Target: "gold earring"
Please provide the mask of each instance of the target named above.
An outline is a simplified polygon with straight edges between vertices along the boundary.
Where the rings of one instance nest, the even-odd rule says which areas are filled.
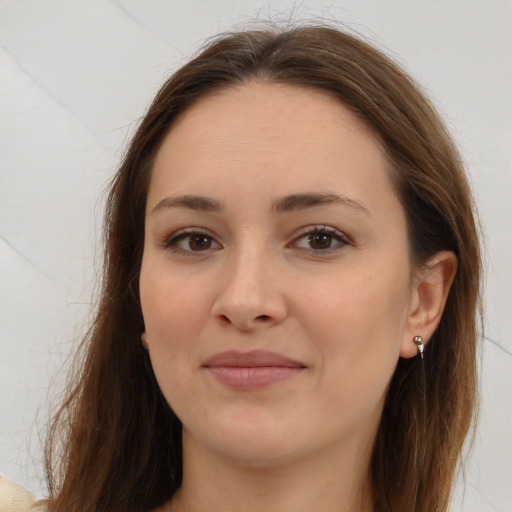
[[[417,345],[418,349],[418,353],[420,354],[422,359],[423,359],[424,346],[423,341],[423,337],[421,336],[415,336],[413,340],[413,342]]]

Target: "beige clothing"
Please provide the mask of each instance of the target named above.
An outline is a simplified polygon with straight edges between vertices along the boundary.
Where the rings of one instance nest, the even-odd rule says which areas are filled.
[[[47,500],[36,500],[34,496],[22,486],[8,479],[4,476],[0,474],[0,512],[47,512]]]

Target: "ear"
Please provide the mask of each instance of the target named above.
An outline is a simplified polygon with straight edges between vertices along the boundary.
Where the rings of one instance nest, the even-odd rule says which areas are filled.
[[[143,347],[147,350],[149,347],[147,339],[147,336],[146,331],[142,331],[144,332],[141,335],[141,339]]]
[[[426,345],[439,325],[445,306],[457,269],[457,258],[452,251],[441,251],[428,261],[427,264],[418,269],[413,277],[409,312],[400,349],[400,356],[404,358],[414,357],[418,353],[418,349],[413,340],[415,336],[422,336]]]

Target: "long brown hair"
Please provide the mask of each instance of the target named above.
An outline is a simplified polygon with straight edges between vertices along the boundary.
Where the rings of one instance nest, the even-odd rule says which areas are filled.
[[[193,103],[220,88],[255,80],[319,89],[337,98],[363,120],[380,139],[387,154],[390,175],[407,216],[411,261],[416,265],[424,264],[439,250],[451,250],[458,256],[458,269],[440,325],[431,340],[423,358],[400,359],[392,379],[374,447],[370,469],[376,512],[431,512],[447,510],[456,469],[475,408],[480,268],[479,244],[471,196],[461,160],[439,116],[411,79],[392,61],[362,40],[332,27],[315,25],[281,30],[275,28],[226,34],[214,40],[195,58],[176,72],[163,86],[137,130],[113,182],[106,206],[104,277],[97,316],[81,346],[68,395],[53,422],[47,442],[47,466],[49,487],[54,512],[103,511],[147,511],[166,502],[180,486],[182,476],[181,424],[161,394],[140,337],[144,328],[138,286],[143,247],[146,198],[153,159],[172,124]]]

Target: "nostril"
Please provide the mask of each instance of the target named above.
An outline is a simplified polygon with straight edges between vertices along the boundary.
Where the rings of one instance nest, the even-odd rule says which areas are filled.
[[[259,315],[261,316],[257,316],[256,319],[257,320],[265,321],[270,319],[270,316],[266,315]]]

